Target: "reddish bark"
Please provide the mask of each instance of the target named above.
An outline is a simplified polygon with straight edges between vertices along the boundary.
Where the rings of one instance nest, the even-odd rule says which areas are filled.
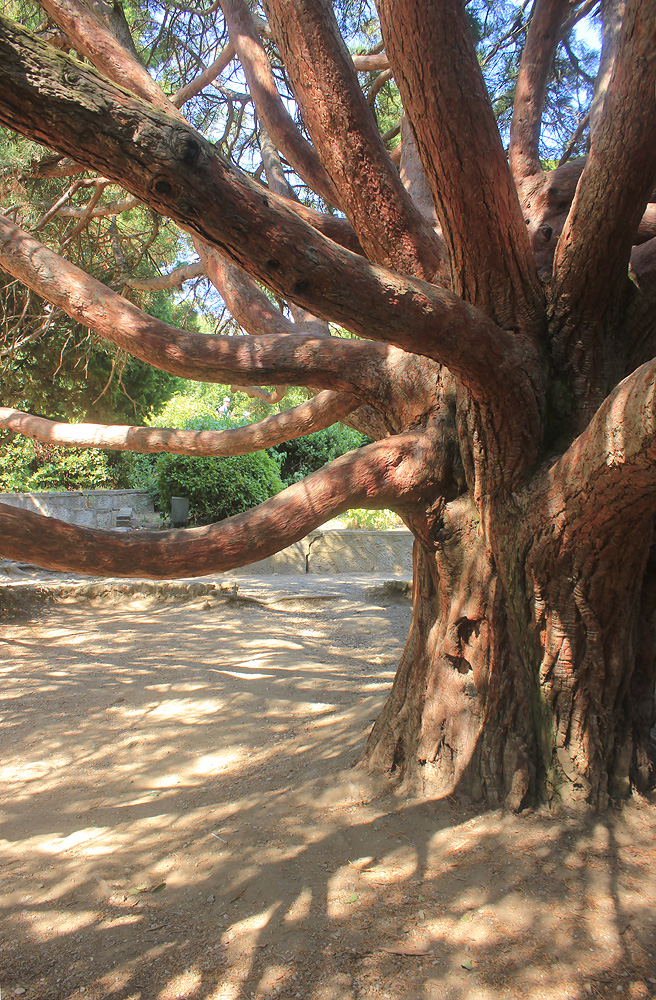
[[[217,431],[197,431],[137,426],[59,423],[9,408],[0,407],[0,428],[49,444],[69,447],[153,453],[161,452],[199,456],[222,457],[240,455],[267,448],[321,430],[344,418],[358,406],[354,397],[329,391],[323,391],[308,401],[282,413],[274,414],[254,424]],[[270,402],[276,401],[268,394]]]
[[[533,8],[517,81],[513,114],[510,133],[509,162],[516,181],[542,172],[539,155],[539,143],[541,131],[542,109],[549,72],[560,36],[560,29],[569,5],[568,0],[535,0]]]
[[[552,291],[552,326],[557,364],[570,378],[582,427],[617,379],[616,372],[623,369],[622,342],[609,331],[625,309],[628,291],[627,270],[633,242],[653,188],[656,174],[656,152],[653,141],[652,117],[645,105],[645,94],[653,95],[656,85],[656,11],[637,0],[629,0],[622,33],[621,46],[604,100],[603,111],[593,135],[591,149],[556,250]],[[594,255],[590,254],[590,245],[598,247]],[[617,184],[617,177],[626,178],[623,184]]]
[[[331,204],[340,207],[339,194],[314,150],[301,134],[280,99],[266,53],[260,41],[259,33],[246,3],[242,0],[221,0],[221,5],[229,27],[231,39],[237,50],[253,101],[266,129],[290,164],[302,178]]]
[[[306,126],[339,194],[341,204],[370,260],[393,267],[396,271],[431,280],[443,273],[443,248],[407,194],[389,157],[370,109],[359,86],[349,54],[338,30],[331,4],[323,0],[305,0],[291,5],[281,0],[267,0],[267,13],[289,71],[295,95],[302,109]],[[376,204],[377,212],[371,213],[371,204]]]
[[[454,291],[492,316],[499,325],[534,343],[543,335],[544,306],[516,192],[478,63],[463,5],[456,0],[427,4],[418,0],[379,0],[378,7],[385,46],[431,189],[450,257]],[[482,192],[494,192],[494,196],[482,197]]]

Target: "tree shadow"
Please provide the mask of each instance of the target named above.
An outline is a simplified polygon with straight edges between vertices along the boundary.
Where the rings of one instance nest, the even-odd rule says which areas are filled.
[[[102,610],[72,605],[53,610],[36,621],[9,624],[3,646],[2,814],[0,818],[3,940],[0,946],[0,985],[10,995],[66,1000],[270,997],[347,998],[484,998],[647,997],[656,991],[656,873],[653,866],[654,802],[643,798],[620,815],[479,814],[452,800],[405,802],[352,767],[389,688],[409,619],[409,606],[343,601],[326,610],[283,612],[246,604],[139,605]]]

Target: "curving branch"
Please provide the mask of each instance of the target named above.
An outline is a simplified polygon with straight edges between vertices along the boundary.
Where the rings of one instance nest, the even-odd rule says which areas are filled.
[[[363,342],[311,337],[307,335],[244,337],[208,336],[177,329],[147,314],[99,281],[43,246],[4,217],[0,215],[0,263],[3,268],[68,315],[132,355],[162,370],[191,379],[218,382],[253,380],[272,385],[289,383],[339,389],[349,392],[359,391],[359,382],[367,378],[366,369],[377,357],[381,362],[387,353],[385,347]]]
[[[653,104],[656,81],[656,9],[640,0],[628,0],[619,52],[605,98],[601,116],[592,138],[591,149],[555,253],[553,290],[555,303],[554,316],[559,331],[560,349],[565,358],[574,350],[587,352],[598,338],[597,324],[614,305],[620,307],[627,283],[627,269],[632,246],[652,191],[656,174],[656,147],[653,140]]]
[[[359,405],[354,397],[326,390],[298,406],[278,414],[273,414],[253,424],[222,430],[185,430],[136,426],[61,423],[6,407],[0,407],[0,428],[47,444],[72,448],[90,448],[144,453],[168,453],[212,457],[225,457],[246,454],[268,448],[323,429],[344,418]]]
[[[519,202],[477,57],[465,9],[460,0],[378,0],[377,4],[385,46],[431,190],[450,257],[454,291],[489,314],[499,325],[536,344],[543,336],[544,303]]]
[[[291,5],[285,0],[266,0],[267,13],[306,124],[322,162],[339,194],[341,204],[370,260],[393,268],[398,272],[432,280],[444,273],[445,248],[405,191],[380,134],[374,117],[360,88],[351,58],[340,34],[331,3],[326,0],[299,0]]]
[[[310,531],[350,507],[391,507],[420,501],[436,483],[429,481],[438,462],[433,443],[424,435],[408,433],[350,452],[255,508],[217,524],[185,530],[118,532],[87,529],[0,503],[0,557],[30,561],[46,568],[81,573],[162,579],[222,572],[261,560],[304,537]]]
[[[204,88],[215,80],[226,68],[235,56],[236,52],[234,45],[230,42],[221,52],[214,61],[197,76],[178,91],[172,99],[172,103],[179,108],[201,92]]]
[[[515,100],[510,131],[509,162],[516,184],[525,178],[542,172],[539,154],[542,114],[548,76],[560,37],[560,30],[569,6],[569,0],[534,0],[526,42],[522,55],[515,91]]]
[[[303,137],[280,99],[267,56],[260,40],[259,32],[247,4],[242,0],[220,0],[232,41],[237,51],[257,113],[274,141],[292,167],[305,182],[329,203],[340,208],[339,195],[315,151]]]

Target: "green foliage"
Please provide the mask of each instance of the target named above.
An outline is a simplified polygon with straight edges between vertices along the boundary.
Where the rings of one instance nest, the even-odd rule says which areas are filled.
[[[187,496],[190,501],[190,515],[196,523],[214,522],[241,512],[260,503],[279,492],[283,488],[278,461],[267,452],[257,453],[220,459],[167,454],[158,457],[148,456],[154,463],[162,510],[169,511],[172,496]],[[211,392],[195,391],[194,386],[177,394],[162,407],[153,423],[162,426],[196,430],[220,430],[240,425],[247,421],[217,414],[217,408],[230,393],[225,386],[203,387]],[[142,473],[147,463],[142,463]]]
[[[368,437],[338,422],[328,428],[310,435],[277,446],[271,450],[277,452],[281,459],[281,476],[285,486],[301,480],[335,458],[368,442]]]
[[[114,488],[124,485],[120,464],[115,461],[115,456],[95,450],[85,449],[68,449],[40,444],[18,436],[13,439],[6,433],[0,436],[0,492],[46,492],[51,491]]]
[[[390,510],[374,510],[357,508],[350,510],[334,520],[344,528],[351,529],[385,530],[393,528],[404,528],[403,522],[399,516]]]
[[[282,488],[278,464],[266,451],[253,454],[220,459],[192,457],[180,455],[161,455],[158,461],[158,482],[162,509],[169,511],[172,496],[190,497],[190,515],[197,524],[219,521],[257,505],[279,492]]]

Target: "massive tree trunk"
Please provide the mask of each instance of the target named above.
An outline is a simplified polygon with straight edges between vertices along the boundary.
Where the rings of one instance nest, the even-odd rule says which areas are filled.
[[[43,5],[95,69],[53,51],[29,33],[0,18],[0,121],[112,180],[191,234],[203,269],[249,338],[192,334],[155,320],[0,216],[0,266],[70,316],[138,358],[191,379],[327,389],[290,414],[210,437],[143,428],[66,426],[1,408],[0,427],[63,444],[228,455],[315,430],[341,417],[368,429],[377,442],[341,459],[250,512],[206,528],[118,537],[0,509],[0,554],[62,569],[159,577],[216,572],[260,560],[351,505],[397,509],[414,535],[413,622],[389,698],[369,738],[362,764],[425,796],[457,795],[514,809],[539,799],[600,807],[650,783],[656,651],[656,424],[655,299],[653,98],[656,75],[656,14],[650,2],[627,0],[621,36],[609,28],[589,157],[547,173],[542,169],[539,145],[547,79],[569,6],[561,0],[535,0],[518,80],[508,163],[461,3],[451,0],[378,0],[386,55],[375,58],[394,72],[404,105],[402,173],[398,176],[358,84],[353,66],[328,0],[266,0],[267,15],[313,144],[308,144],[281,104],[257,26],[243,0],[221,0],[234,49],[239,54],[258,114],[287,162],[346,214],[343,220],[297,204],[280,178],[265,188],[238,171],[186,122],[142,66],[78,0],[43,0]],[[290,305],[295,323],[273,305],[260,284]],[[338,323],[362,340],[331,337],[325,322]],[[620,5],[603,5],[616,20]]]
[[[647,515],[619,528],[603,545],[594,533],[585,540],[579,527],[574,546],[563,540],[573,526],[554,521],[551,511],[523,505],[520,524],[515,511],[502,513],[495,558],[470,499],[463,497],[447,505],[439,538],[430,550],[419,538],[414,547],[413,616],[409,635],[389,698],[370,735],[363,765],[388,773],[415,793],[431,796],[458,795],[515,809],[540,797],[574,806],[586,803],[599,807],[627,796],[632,786],[645,790],[650,783],[650,730],[654,720],[654,574],[651,548],[652,518]]]

